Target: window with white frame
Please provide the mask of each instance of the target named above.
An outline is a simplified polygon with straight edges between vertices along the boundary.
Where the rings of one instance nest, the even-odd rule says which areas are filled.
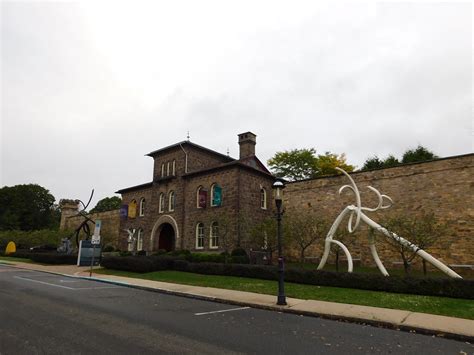
[[[165,165],[166,164],[162,163],[161,168],[161,177],[164,177],[165,171]]]
[[[215,249],[219,248],[219,226],[217,222],[213,222],[211,225],[210,232],[210,247],[211,249]]]
[[[144,216],[145,212],[145,198],[143,198],[140,200],[139,211],[139,216]]]
[[[165,196],[164,193],[160,193],[159,198],[159,213],[163,213],[164,209],[165,200]]]
[[[262,187],[260,191],[261,203],[261,209],[267,209],[267,196],[266,189]]]
[[[137,239],[137,251],[139,251],[143,250],[143,231],[141,228],[138,230]]]
[[[221,206],[222,202],[222,188],[217,184],[215,183],[211,185],[211,206],[213,207],[217,206]]]
[[[174,191],[170,191],[169,194],[169,201],[168,210],[171,212],[175,210],[175,193]]]
[[[204,224],[202,223],[198,223],[196,226],[196,249],[203,249],[204,247]]]
[[[173,160],[172,165],[172,175],[175,176],[176,174],[176,160]]]

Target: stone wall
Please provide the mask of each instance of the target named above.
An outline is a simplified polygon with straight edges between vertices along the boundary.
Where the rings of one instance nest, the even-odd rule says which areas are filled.
[[[392,208],[374,213],[368,213],[369,217],[378,222],[395,215],[417,215],[433,212],[439,221],[448,223],[449,229],[434,246],[426,250],[446,264],[474,264],[474,154],[470,154],[422,163],[416,163],[392,168],[352,173],[351,176],[355,181],[361,193],[362,205],[373,208],[376,204],[375,194],[367,189],[368,184],[392,198],[394,203]],[[285,199],[284,204],[287,211],[295,211],[307,210],[320,216],[332,223],[338,214],[349,204],[355,204],[355,196],[346,188],[341,195],[337,194],[340,187],[350,183],[345,176],[332,176],[287,184],[285,191]],[[353,257],[361,260],[362,265],[375,265],[370,254],[367,241],[367,228],[362,227],[352,236],[348,236],[354,243],[349,248]],[[400,262],[401,258],[389,248],[383,236],[378,236],[377,241],[377,249],[384,264],[390,268]],[[321,257],[324,236],[307,252],[307,256]],[[347,222],[341,224],[340,228],[346,228]],[[409,240],[410,236],[402,236]]]
[[[88,215],[94,221],[98,219],[102,221],[101,230],[101,244],[104,246],[110,245],[117,249],[119,245],[120,211],[121,210],[113,210],[109,211],[97,213],[93,213]],[[76,213],[68,216],[64,216],[64,221],[61,225],[60,230],[75,230],[85,219],[81,216],[76,216],[77,212],[76,208]],[[94,231],[95,225],[90,222],[88,224],[92,234]]]

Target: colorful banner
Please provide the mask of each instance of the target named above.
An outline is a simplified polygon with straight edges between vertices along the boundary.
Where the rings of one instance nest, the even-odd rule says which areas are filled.
[[[213,188],[213,200],[212,205],[215,206],[220,206],[222,201],[222,189],[219,185],[215,185]]]
[[[199,207],[202,208],[206,208],[207,200],[207,191],[203,189],[202,188],[199,192]]]
[[[136,218],[137,208],[137,204],[135,200],[133,200],[128,206],[128,217],[131,218]]]
[[[126,205],[122,205],[120,211],[120,217],[123,218],[127,218],[128,214],[128,205],[124,204]]]

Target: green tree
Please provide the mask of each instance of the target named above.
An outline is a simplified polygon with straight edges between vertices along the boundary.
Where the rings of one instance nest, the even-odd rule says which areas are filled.
[[[274,157],[268,160],[268,164],[273,173],[277,176],[292,181],[293,181],[340,173],[334,168],[339,167],[349,172],[354,170],[354,166],[347,164],[346,159],[344,154],[339,155],[328,152],[322,155],[316,155],[316,150],[313,148],[308,149],[294,149],[289,151],[277,152]]]
[[[51,228],[56,228],[59,224],[59,213],[58,206],[54,204],[55,200],[54,196],[46,189],[36,184],[25,184],[23,185],[17,185],[10,187],[4,187],[0,189],[0,230],[33,230]]]
[[[277,152],[274,157],[268,160],[268,164],[273,173],[278,177],[284,178],[293,181],[305,179],[313,177],[315,173],[316,151],[313,147],[309,149],[294,149],[289,151]]]
[[[400,163],[398,159],[394,156],[393,155],[389,155],[383,162],[383,167],[385,168],[394,167],[400,165]]]
[[[355,167],[351,165],[347,164],[345,154],[338,155],[330,153],[331,152],[327,152],[323,155],[318,155],[315,164],[315,174],[313,177],[328,175],[340,174],[341,173],[334,168],[338,167],[348,172],[352,172]]]
[[[119,209],[121,208],[122,202],[121,198],[116,196],[112,196],[114,197],[107,197],[100,200],[98,202],[94,208],[90,210],[90,213],[94,213],[108,211],[112,210]]]
[[[386,159],[382,160],[376,156],[369,158],[365,161],[361,171],[383,168],[387,168],[397,166],[401,164],[417,162],[432,160],[438,158],[437,156],[426,148],[418,144],[418,147],[414,149],[408,149],[403,155],[401,163],[394,155],[390,154]]]
[[[426,148],[418,144],[417,148],[407,150],[403,155],[402,159],[402,163],[409,163],[425,161],[432,160],[438,158],[438,156],[433,153]]]
[[[377,169],[382,168],[384,167],[384,163],[383,160],[381,160],[376,156],[369,158],[365,161],[363,167],[360,169],[363,171]]]

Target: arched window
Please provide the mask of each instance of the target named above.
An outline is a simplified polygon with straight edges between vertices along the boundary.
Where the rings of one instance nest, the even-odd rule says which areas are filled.
[[[139,216],[144,216],[145,212],[145,198],[143,198],[140,200],[139,211]]]
[[[131,218],[136,218],[137,207],[137,203],[136,200],[133,200],[129,203],[128,208],[128,217]]]
[[[160,193],[159,198],[159,213],[163,213],[164,209],[165,200],[165,196],[164,193]]]
[[[165,165],[166,164],[162,163],[161,168],[161,177],[164,177],[165,171]]]
[[[137,245],[136,250],[139,251],[143,250],[143,230],[141,228],[138,230],[137,239]]]
[[[176,160],[173,160],[172,165],[172,175],[175,176],[176,174]]]
[[[204,186],[199,186],[196,191],[196,207],[199,208],[205,208],[207,203],[207,191],[202,187]]]
[[[217,183],[211,185],[211,206],[215,207],[216,206],[221,206],[222,202],[222,189]]]
[[[260,191],[260,195],[261,199],[260,198],[261,205],[261,209],[267,209],[267,196],[266,189],[262,187]]]
[[[210,247],[211,249],[215,249],[219,248],[219,227],[217,222],[212,222],[210,230]]]
[[[203,223],[198,223],[196,226],[196,249],[203,249],[204,247],[204,227]]]
[[[170,162],[167,162],[167,176],[171,175],[170,174]]]
[[[171,212],[175,210],[175,193],[174,191],[170,191],[169,194],[169,201],[168,210]]]

